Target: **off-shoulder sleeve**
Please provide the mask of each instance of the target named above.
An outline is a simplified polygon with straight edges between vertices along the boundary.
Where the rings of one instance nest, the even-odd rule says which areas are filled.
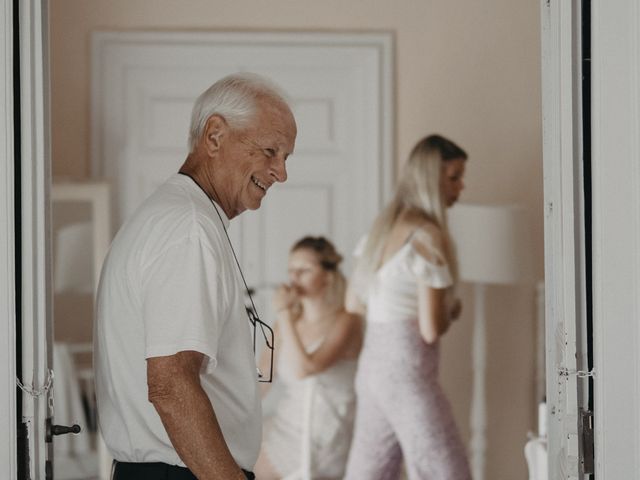
[[[422,229],[420,229],[414,233],[410,241],[413,243],[412,253],[409,257],[409,268],[412,273],[426,284],[434,288],[446,288],[452,286],[454,282],[444,254],[442,250],[441,242],[433,234]]]
[[[453,285],[453,279],[448,266],[446,263],[438,264],[428,260],[418,252],[414,251],[409,260],[409,267],[411,271],[417,278],[421,280],[427,285],[434,288],[446,288]]]

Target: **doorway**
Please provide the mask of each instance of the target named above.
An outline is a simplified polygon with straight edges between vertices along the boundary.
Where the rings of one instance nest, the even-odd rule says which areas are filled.
[[[230,234],[263,319],[272,324],[271,296],[276,285],[286,280],[287,250],[297,239],[308,234],[329,236],[344,255],[349,272],[351,260],[350,252],[390,194],[392,182],[392,36],[384,33],[138,32],[94,32],[92,39],[92,159],[93,181],[53,180],[55,349],[75,370],[91,376],[91,363],[86,364],[91,344],[93,278],[97,276],[112,233],[160,183],[174,173],[187,155],[186,144],[190,112],[194,99],[215,80],[236,71],[248,70],[272,78],[288,95],[299,127],[295,153],[288,162],[289,179],[286,184],[273,187],[260,210],[247,212],[231,223]],[[56,450],[56,478],[64,480],[84,479],[93,472],[105,479],[109,468],[108,455],[98,436],[76,446],[60,443]],[[69,391],[79,390],[82,401],[68,404],[67,412],[86,410],[90,420],[95,405],[85,382],[79,389],[69,385]],[[112,210],[96,217],[90,205],[80,206],[83,191],[85,201],[105,195],[101,202]],[[97,457],[90,468],[80,457]],[[82,259],[80,245],[92,246]],[[106,237],[94,233],[97,227]],[[93,249],[94,262],[89,261]]]

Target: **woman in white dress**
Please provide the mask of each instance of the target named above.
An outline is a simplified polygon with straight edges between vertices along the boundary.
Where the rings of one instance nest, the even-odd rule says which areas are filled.
[[[403,457],[409,480],[471,480],[465,449],[455,424],[450,405],[438,381],[438,341],[460,312],[460,302],[455,299],[456,260],[453,246],[447,230],[446,209],[454,204],[463,188],[463,177],[467,154],[454,143],[438,135],[431,135],[418,142],[404,167],[394,199],[379,216],[367,238],[361,244],[358,264],[347,296],[349,310],[366,312],[367,325],[364,343],[359,361],[356,383],[358,405],[354,436],[345,478],[349,480],[397,480]]]
[[[273,304],[277,314],[275,329],[275,374],[283,388],[283,395],[276,407],[275,413],[265,424],[262,449],[254,471],[259,480],[279,479],[339,479],[343,477],[351,439],[355,408],[354,379],[357,359],[362,341],[362,323],[359,316],[347,312],[344,307],[345,280],[339,268],[342,258],[328,240],[322,237],[306,237],[295,243],[290,252],[288,268],[290,283],[279,287],[274,296]]]

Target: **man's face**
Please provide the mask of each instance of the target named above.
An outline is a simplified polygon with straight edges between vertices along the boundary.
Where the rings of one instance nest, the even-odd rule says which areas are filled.
[[[228,171],[224,188],[231,218],[248,209],[253,210],[258,209],[268,189],[276,182],[283,182],[287,180],[286,160],[293,151],[297,132],[294,118],[286,106],[262,101],[258,103],[258,113],[250,126],[240,131],[232,131],[222,150],[224,165]]]

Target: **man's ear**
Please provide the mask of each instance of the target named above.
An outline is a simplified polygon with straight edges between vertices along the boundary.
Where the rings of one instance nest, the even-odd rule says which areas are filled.
[[[202,140],[206,149],[207,153],[211,156],[215,155],[219,150],[228,130],[228,126],[224,118],[219,115],[212,115],[206,122]]]

